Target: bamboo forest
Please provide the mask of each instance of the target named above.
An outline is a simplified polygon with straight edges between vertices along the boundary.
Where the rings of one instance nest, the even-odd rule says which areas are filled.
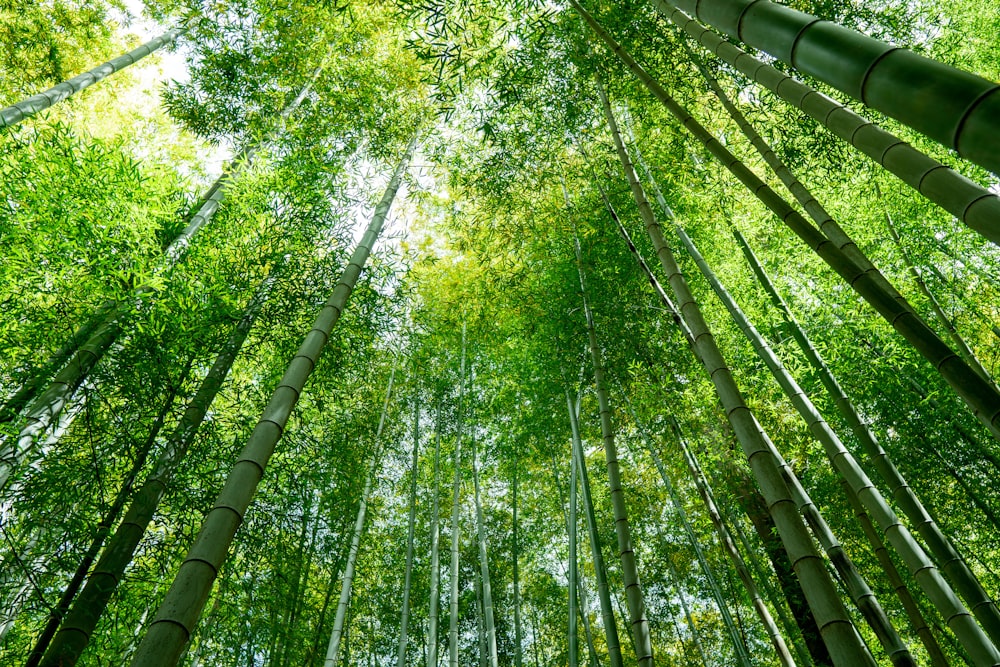
[[[714,667],[1000,667],[1000,0],[4,0],[0,19],[0,665],[177,667]]]

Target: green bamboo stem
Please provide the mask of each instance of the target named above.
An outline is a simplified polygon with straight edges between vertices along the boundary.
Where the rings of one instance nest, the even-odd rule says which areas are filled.
[[[958,592],[970,607],[995,644],[1000,636],[1000,612],[961,556],[931,516],[881,445],[870,428],[861,418],[857,410],[777,290],[758,259],[741,233],[733,227],[733,233],[754,273],[759,283],[791,327],[791,333],[810,365],[816,372],[840,413],[861,445],[877,473],[887,485],[894,500],[924,541],[943,572],[954,584]]]
[[[419,423],[419,386],[415,390],[414,401],[413,446],[411,469],[410,492],[408,515],[406,556],[404,576],[403,597],[401,603],[401,612],[400,631],[397,658],[397,667],[405,667],[408,642],[408,630],[411,582],[414,551],[414,538],[416,518],[416,500],[420,430]]]
[[[462,431],[464,424],[464,398],[466,351],[466,325],[463,320],[462,330],[460,368],[460,382],[458,428],[455,440],[453,484],[451,519],[450,586],[449,667],[459,667],[458,634],[458,619],[459,601],[458,597],[460,518],[461,474],[461,451]]]
[[[734,567],[750,598],[755,610],[770,638],[780,662],[785,667],[794,667],[795,663],[781,633],[763,600],[755,582],[743,558],[737,548],[708,487],[707,481],[700,473],[693,453],[682,436],[675,420],[671,416],[671,425],[680,446],[686,464],[723,547]]]
[[[967,159],[995,172],[1000,172],[1000,93],[1000,85],[978,76],[872,38],[839,25],[767,0],[666,0],[674,7],[753,47],[761,50],[776,58],[920,132],[954,150]]]
[[[478,473],[476,440],[472,438],[472,460],[476,517],[476,523],[479,551],[481,584],[483,600],[483,616],[485,627],[485,637],[488,653],[488,661],[489,667],[498,667],[499,662],[496,635],[494,612],[488,556],[485,523],[480,495],[480,486]]]
[[[731,153],[666,92],[576,1],[571,2],[582,13],[593,30],[664,106],[717,159],[824,261],[833,269],[933,366],[993,434],[1000,439],[1000,392],[971,369],[960,356],[953,352],[913,311],[902,304],[880,286],[879,282],[849,258]]]
[[[823,447],[837,474],[850,485],[850,489],[875,519],[890,542],[911,568],[911,572],[973,655],[977,656],[978,664],[987,665],[1000,658],[1000,654],[989,650],[991,644],[940,575],[920,546],[903,525],[853,457],[819,413],[806,394],[792,377],[716,276],[683,229],[674,225],[684,246],[729,312],[806,424],[813,436]],[[855,580],[845,579],[863,614],[895,665],[915,665],[914,660],[869,588],[859,578]]]
[[[886,547],[879,532],[872,523],[871,519],[856,495],[850,491],[848,483],[842,479],[841,483],[857,519],[872,547],[881,567],[904,609],[913,630],[917,634],[928,653],[931,663],[935,667],[948,667],[949,663],[932,632],[919,606],[914,599]]]
[[[836,665],[855,667],[874,664],[872,657],[857,636],[852,622],[823,563],[802,523],[787,485],[781,478],[777,461],[761,436],[752,413],[746,405],[734,380],[694,299],[654,216],[627,154],[603,86],[598,86],[601,101],[622,166],[650,238],[679,305],[679,311],[690,329],[701,361],[713,384],[742,447],[800,581],[822,634]],[[590,25],[600,27],[574,0],[570,0]]]
[[[160,49],[173,43],[196,23],[198,17],[193,17],[187,21],[132,50],[83,73],[58,84],[39,94],[27,98],[10,106],[0,109],[0,131],[9,128],[56,104],[113,74],[135,63]]]
[[[331,295],[279,383],[213,507],[205,518],[201,531],[179,571],[133,659],[134,667],[172,666],[176,664],[204,606],[219,568],[226,559],[228,549],[250,503],[292,411],[317,360],[343,310],[383,226],[409,160],[416,148],[415,134],[393,175],[368,227]]]
[[[708,50],[749,78],[818,122],[834,135],[854,147],[915,190],[956,217],[972,229],[996,243],[1000,233],[1000,198],[985,188],[916,149],[904,141],[821,93],[756,58],[722,38],[714,32],[664,0],[652,0],[657,10]]]
[[[580,396],[578,396],[576,407],[572,406],[567,393],[567,401],[573,446],[579,463],[579,470],[581,477],[581,491],[588,528],[588,535],[595,575],[606,643],[608,651],[608,662],[611,667],[623,667],[623,663],[619,636],[611,600],[610,592],[593,502],[589,477],[579,427]]]
[[[637,662],[640,667],[653,667],[654,659],[648,621],[645,616],[645,603],[639,578],[620,476],[617,450],[611,418],[611,411],[601,354],[592,313],[586,298],[586,288],[579,245],[575,238],[577,265],[580,278],[581,294],[586,321],[595,385],[598,398],[600,419],[616,533],[631,627]]]
[[[430,530],[431,550],[429,596],[429,608],[427,638],[426,667],[438,667],[438,631],[440,596],[439,586],[440,574],[440,556],[439,552],[440,536],[439,522],[440,518],[440,447],[441,407],[438,403],[435,426],[434,477],[432,491],[432,510]]]
[[[135,482],[145,466],[149,455],[169,414],[180,388],[187,379],[194,361],[193,355],[188,361],[178,380],[171,384],[166,398],[150,429],[146,439],[138,451],[132,466],[124,478],[114,500],[98,524],[96,532],[87,550],[72,577],[67,584],[57,605],[51,609],[46,624],[26,660],[25,667],[34,667],[38,665],[85,580],[90,569],[105,543],[112,528],[118,520],[133,491]]]
[[[578,572],[577,549],[577,457],[571,441],[569,488],[569,506],[567,520],[568,544],[568,647],[569,667],[578,667],[578,603],[577,580]],[[567,390],[566,397],[569,404],[570,398]]]
[[[109,541],[95,567],[40,662],[41,667],[72,667],[88,645],[99,620],[103,615],[164,495],[175,472],[194,440],[214,399],[220,390],[258,315],[266,300],[276,275],[272,273],[247,305],[240,320],[233,329],[177,424],[164,444],[143,484],[133,496],[122,521]]]

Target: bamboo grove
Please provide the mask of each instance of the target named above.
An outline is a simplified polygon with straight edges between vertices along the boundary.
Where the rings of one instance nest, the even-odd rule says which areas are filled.
[[[0,14],[0,536],[0,663],[6,665],[519,666],[1000,666],[1000,260],[1000,50],[1000,6],[968,0],[883,3],[748,0],[319,2],[255,0],[119,2],[58,0]],[[143,39],[127,13],[142,10]]]

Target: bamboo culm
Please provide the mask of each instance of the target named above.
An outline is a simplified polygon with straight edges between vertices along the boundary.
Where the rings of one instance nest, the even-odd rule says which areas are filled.
[[[123,519],[113,534],[79,596],[66,616],[40,664],[44,667],[71,667],[79,660],[135,552],[167,489],[173,475],[195,439],[207,413],[224,382],[271,290],[276,274],[271,273],[245,308],[241,318],[230,334],[195,394],[188,403],[182,416],[164,444],[143,484],[133,496]]]
[[[645,616],[645,603],[639,578],[620,476],[617,450],[611,418],[611,410],[593,315],[586,298],[586,288],[578,239],[575,243],[583,306],[594,373],[594,381],[598,399],[602,435],[619,552],[636,658],[640,667],[653,667],[654,659],[648,621]]]
[[[824,261],[833,269],[932,365],[967,404],[975,415],[996,437],[1000,438],[1000,392],[975,372],[934,333],[913,311],[897,301],[893,296],[881,287],[879,282],[849,258],[731,153],[666,92],[611,36],[576,0],[571,1],[592,29],[663,105],[696,139]]]
[[[751,660],[742,636],[735,625],[726,600],[695,534],[676,488],[671,480],[648,432],[640,421],[628,396],[621,390],[622,396],[638,432],[644,442],[671,500],[672,504],[689,543],[694,551],[700,567],[706,579],[733,647],[736,663],[749,667]]]
[[[399,643],[397,657],[397,667],[405,667],[408,639],[409,604],[414,548],[414,537],[416,517],[416,498],[420,431],[419,426],[419,400],[415,394],[414,404],[413,449],[411,469],[410,494],[407,530],[408,528],[403,594],[401,605],[401,615]]]
[[[579,426],[580,401],[578,397],[575,409],[567,394],[567,400],[573,445],[576,452],[581,478],[580,489],[587,521],[589,541],[597,586],[606,643],[608,651],[608,662],[611,667],[623,667],[620,640],[611,600],[610,593],[593,502],[590,484]]]
[[[450,586],[449,667],[459,667],[458,636],[458,595],[460,516],[461,476],[461,445],[464,416],[462,412],[464,404],[466,349],[466,326],[463,321],[461,346],[459,407],[458,430],[455,441],[452,508],[451,521]]]
[[[721,31],[790,65],[804,74],[814,77],[954,150],[967,159],[994,172],[1000,171],[997,116],[1000,109],[1000,85],[973,74],[869,37],[839,25],[767,0],[668,0],[671,5],[711,25]]]
[[[691,332],[698,358],[711,379],[729,420],[738,438],[791,560],[827,645],[837,667],[875,665],[871,655],[860,640],[832,581],[802,524],[797,507],[785,482],[781,477],[778,463],[762,437],[752,413],[746,405],[734,380],[694,299],[654,216],[627,154],[603,86],[599,84],[598,89],[604,111],[624,172],[646,228],[678,303],[679,311]],[[574,5],[592,27],[597,23],[573,0]]]
[[[292,411],[317,360],[344,308],[361,272],[382,229],[406,167],[416,147],[415,134],[393,175],[368,227],[331,295],[272,395],[246,446],[234,466],[227,482],[204,521],[201,531],[179,571],[133,659],[134,667],[172,666],[176,664],[204,606],[219,568],[226,559],[228,549],[251,501]]]
[[[934,520],[864,421],[815,347],[778,292],[763,266],[739,230],[733,228],[733,233],[757,280],[790,325],[792,336],[809,363],[816,372],[840,413],[861,445],[875,470],[887,485],[894,499],[928,547],[944,573],[955,585],[958,592],[970,607],[995,644],[1000,636],[1000,612],[961,556]]]
[[[0,130],[9,128],[62,101],[74,94],[135,63],[162,48],[172,44],[195,24],[197,17],[193,18],[128,52],[102,64],[82,74],[78,75],[58,84],[39,94],[30,97],[0,110]]]
[[[488,654],[488,661],[489,667],[498,667],[499,662],[497,646],[493,603],[487,547],[485,523],[480,496],[480,486],[478,473],[477,454],[475,439],[472,439],[472,460],[477,533],[479,549],[481,585],[482,591],[483,617],[485,626],[485,637]]]
[[[426,662],[426,667],[437,667],[439,607],[440,603],[439,583],[440,577],[440,557],[439,553],[440,533],[439,527],[440,511],[440,447],[441,409],[439,403],[435,423],[435,440],[433,494],[430,532],[431,550],[429,596],[429,611],[428,622]]]
[[[893,543],[894,547],[911,563],[916,562],[922,566],[913,571],[918,580],[933,566],[860,467],[816,409],[805,393],[790,375],[717,278],[691,240],[679,225],[674,225],[682,243],[730,314],[804,421],[815,439],[822,444],[837,474],[849,482],[851,491],[858,495],[868,511],[881,518],[880,527]],[[827,549],[836,566],[840,561],[847,567],[842,576],[865,619],[872,628],[893,664],[899,667],[915,665],[914,659],[894,628],[871,590],[860,576],[854,576],[856,570],[843,561],[846,557],[840,548]],[[957,618],[964,613],[964,622],[975,624],[950,590],[937,590],[943,580],[930,574],[934,594],[942,595],[953,606],[939,608],[946,619]],[[955,629],[957,633],[964,626],[960,623]],[[828,537],[819,542],[832,543]]]
[[[653,0],[656,9],[689,35],[703,47],[747,77],[814,119],[834,135],[851,145],[934,203],[946,210],[977,232],[995,243],[1000,239],[1000,197],[918,150],[903,140],[809,86],[754,57],[664,0]]]

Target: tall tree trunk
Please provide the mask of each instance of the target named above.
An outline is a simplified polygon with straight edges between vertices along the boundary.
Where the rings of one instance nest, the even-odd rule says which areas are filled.
[[[199,20],[200,16],[193,16],[176,27],[126,53],[56,85],[41,93],[30,97],[0,110],[0,129],[9,128],[62,101],[74,94],[133,64],[164,47],[172,44]]]
[[[419,440],[420,433],[419,426],[419,387],[417,387],[414,398],[413,451],[412,457],[410,493],[408,519],[408,530],[403,594],[401,614],[400,631],[397,659],[397,667],[405,667],[406,663],[407,641],[407,632],[409,616],[409,604],[414,547],[414,537],[416,514],[416,499],[418,464]]]
[[[759,0],[752,11],[744,11],[746,4],[733,0],[666,0],[674,7],[691,13],[719,30],[771,55],[855,98],[958,152],[966,158],[994,172],[1000,172],[1000,127],[997,122],[1000,86],[975,75],[871,38],[838,25],[766,0]]]
[[[836,664],[854,667],[873,665],[874,661],[858,635],[833,583],[802,524],[796,505],[785,482],[781,478],[779,464],[761,434],[753,414],[747,406],[694,299],[654,216],[627,154],[603,86],[598,88],[607,121],[626,177],[648,233],[680,307],[680,314],[689,328],[696,353],[712,382],[761,490],[799,579],[804,582],[803,589],[823,634],[823,638]],[[584,14],[592,25],[597,24],[572,0],[576,8]]]
[[[588,534],[596,580],[606,643],[608,651],[608,660],[610,667],[623,667],[623,662],[617,625],[613,609],[596,518],[584,452],[579,427],[580,396],[573,406],[567,391],[567,401],[573,444],[579,464],[583,501],[588,527]]]
[[[689,132],[791,230],[834,270],[931,364],[965,402],[976,416],[996,437],[1000,439],[1000,392],[975,372],[938,337],[913,311],[890,295],[873,276],[860,267],[831,242],[719,142],[664,90],[576,1],[571,1],[595,32],[619,57],[670,113],[676,117]]]
[[[417,137],[415,133],[395,171],[364,235],[355,250],[337,285],[278,385],[212,509],[204,520],[202,530],[179,571],[133,659],[133,665],[147,667],[175,665],[208,597],[218,569],[225,560],[228,549],[248,507],[295,404],[333,328],[342,312],[383,226],[409,160],[415,150]]]
[[[995,643],[1000,635],[1000,612],[960,555],[925,508],[911,487],[903,477],[844,391],[823,359],[776,289],[760,262],[741,233],[733,227],[733,232],[758,281],[790,326],[791,333],[810,365],[816,372],[840,413],[861,445],[875,470],[887,485],[893,498],[927,545],[946,576],[954,583],[956,588]]]
[[[587,329],[596,390],[598,398],[602,435],[619,552],[637,661],[640,667],[653,667],[654,659],[648,622],[645,616],[645,604],[640,583],[620,476],[617,450],[611,418],[611,412],[600,349],[597,338],[593,316],[586,298],[586,288],[579,245],[575,238],[577,261],[581,287],[581,294]]]
[[[449,667],[459,667],[458,634],[458,622],[459,602],[458,598],[460,507],[461,479],[461,447],[463,420],[462,409],[463,409],[465,378],[466,327],[463,321],[460,366],[460,387],[458,429],[455,442],[453,483],[451,525],[450,598],[449,653]]]
[[[439,589],[440,567],[439,553],[440,531],[439,527],[440,511],[440,449],[441,407],[438,403],[435,426],[434,479],[432,489],[432,515],[430,528],[431,554],[429,596],[429,613],[427,637],[427,667],[438,667],[438,629],[440,596]]]

